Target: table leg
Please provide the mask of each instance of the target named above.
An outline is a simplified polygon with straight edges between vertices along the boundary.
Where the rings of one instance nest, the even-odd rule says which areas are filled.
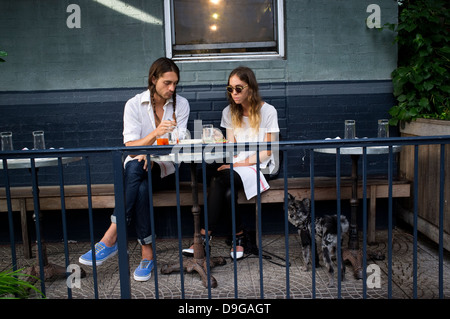
[[[352,197],[350,201],[351,209],[351,218],[349,232],[349,240],[347,249],[343,249],[343,253],[342,253],[344,261],[347,260],[352,264],[354,271],[354,276],[358,279],[362,279],[362,252],[359,248],[359,240],[357,224],[358,202],[358,196],[357,192],[358,188],[358,167],[359,155],[351,155],[352,163]]]
[[[44,280],[55,278],[65,278],[67,273],[66,269],[65,267],[54,264],[48,262],[47,250],[45,241],[43,237],[42,226],[42,219],[39,213],[38,217],[33,213],[33,218],[36,224],[36,219],[39,218],[39,232],[41,235],[40,237],[42,258],[44,270]],[[26,273],[39,278],[40,274],[40,264],[39,251],[36,256],[36,264],[27,268],[24,273]],[[36,167],[34,175],[37,187],[37,202],[36,200],[37,209],[34,211],[40,212],[39,194],[38,179],[38,170]],[[84,278],[86,275],[85,271],[80,267],[81,273],[81,278]]]
[[[198,186],[196,172],[196,163],[192,162],[190,166],[191,170],[191,183],[193,203],[192,211],[194,220],[194,257],[184,261],[183,265],[183,269],[188,272],[196,271],[201,277],[204,287],[208,287],[207,262],[204,252],[201,235],[200,216],[200,207],[198,203]],[[164,265],[161,270],[161,274],[169,274],[174,271],[180,271],[180,266],[178,262],[177,264],[168,265]],[[210,269],[218,265],[223,265],[226,263],[223,257],[210,257]],[[217,280],[210,274],[210,278],[211,288],[217,288]]]

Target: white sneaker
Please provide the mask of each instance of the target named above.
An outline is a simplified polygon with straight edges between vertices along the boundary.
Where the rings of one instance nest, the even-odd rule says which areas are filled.
[[[233,242],[232,244],[232,250],[230,253],[231,258],[234,259],[238,260],[244,257],[244,251],[240,251],[234,252],[233,249]],[[243,248],[244,250],[244,236],[243,234],[241,235],[237,235],[236,238],[236,248],[239,246]]]
[[[189,246],[191,247],[182,250],[182,253],[184,256],[193,257],[194,253],[194,245]],[[206,242],[206,238],[205,235],[201,235],[202,238],[203,248],[205,250]],[[211,244],[212,236],[210,236],[209,241],[209,248],[211,251]],[[205,255],[206,255],[206,251],[205,251]]]
[[[185,256],[192,257],[194,254],[194,250],[193,245],[190,247],[182,250],[182,254]]]

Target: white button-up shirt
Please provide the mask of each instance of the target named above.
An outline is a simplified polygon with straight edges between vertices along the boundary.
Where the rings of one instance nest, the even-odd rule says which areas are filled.
[[[123,138],[124,144],[128,142],[143,138],[156,129],[154,114],[150,99],[150,91],[146,90],[127,101],[125,105],[123,121],[124,125],[123,134]],[[187,99],[177,94],[176,99],[176,106],[175,115],[178,128],[187,128],[187,124],[189,117],[190,107]],[[161,121],[166,120],[173,120],[173,99],[169,99],[164,106],[164,113]],[[161,167],[161,177],[164,177],[174,172],[174,167],[172,162],[157,162]],[[124,165],[133,158],[127,155]],[[156,140],[154,144],[156,146]]]

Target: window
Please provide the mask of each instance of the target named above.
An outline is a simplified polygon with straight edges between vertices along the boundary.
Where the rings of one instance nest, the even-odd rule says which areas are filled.
[[[284,58],[284,39],[283,0],[248,0],[244,1],[232,0],[165,0],[165,31],[167,56],[176,60],[227,60],[235,58],[241,59]]]

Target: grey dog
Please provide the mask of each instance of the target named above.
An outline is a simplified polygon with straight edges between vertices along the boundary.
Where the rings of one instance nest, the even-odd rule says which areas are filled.
[[[311,262],[311,202],[309,198],[298,200],[290,194],[288,194],[289,203],[288,210],[288,216],[289,222],[297,228],[301,239],[303,256],[305,264],[303,270],[308,271]],[[331,258],[336,254],[337,244],[337,215],[326,215],[322,217],[315,218],[315,235],[321,238],[321,243],[323,260],[327,267],[330,276],[329,287],[334,286],[334,270]],[[340,217],[341,235],[348,232],[349,227],[349,223],[346,217],[342,215]],[[341,258],[342,280],[344,279],[345,271],[345,267],[342,261],[342,249],[341,251]],[[319,262],[317,249],[315,255],[316,266],[319,266]],[[342,243],[342,235],[341,240]]]

